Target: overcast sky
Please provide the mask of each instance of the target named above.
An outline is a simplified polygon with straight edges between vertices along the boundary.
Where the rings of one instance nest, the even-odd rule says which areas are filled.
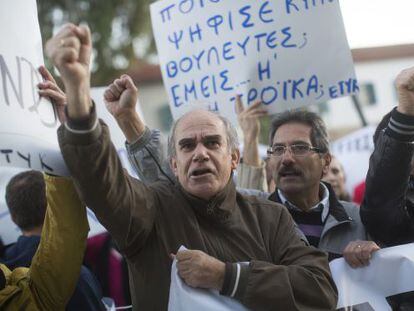
[[[414,0],[340,0],[340,3],[343,16],[348,39],[351,48],[390,45],[406,43],[414,43]]]

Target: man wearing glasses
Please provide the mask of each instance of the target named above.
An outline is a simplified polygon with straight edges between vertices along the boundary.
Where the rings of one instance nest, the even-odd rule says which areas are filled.
[[[268,164],[271,168],[273,179],[276,185],[276,190],[268,196],[268,199],[285,205],[311,245],[327,252],[330,260],[343,256],[352,267],[359,267],[368,265],[373,252],[379,249],[378,245],[368,240],[368,236],[359,216],[359,208],[353,203],[338,200],[332,187],[321,179],[328,171],[332,156],[329,151],[329,142],[326,127],[323,121],[317,114],[303,110],[291,110],[275,115],[270,128],[268,157]],[[244,134],[244,145],[253,147],[243,153],[244,164],[239,168],[239,176],[243,179],[247,179],[263,171],[260,167],[261,163],[258,153],[254,150],[257,145],[260,126],[257,118],[265,113],[258,102],[245,109],[238,99],[237,110],[240,124]],[[254,183],[254,179],[240,181],[244,186],[257,187]]]
[[[251,189],[262,189],[264,177],[258,150],[258,140],[260,129],[258,118],[266,114],[258,102],[244,109],[239,97],[236,108],[244,138],[244,146],[250,146],[243,149],[243,163],[238,166],[238,191],[245,194],[253,194],[285,205],[311,245],[325,251],[329,254],[329,259],[333,259],[343,256],[352,267],[359,267],[368,265],[373,252],[379,249],[378,245],[368,239],[365,228],[361,222],[358,207],[352,203],[338,200],[333,190],[329,184],[321,181],[322,177],[327,173],[331,160],[328,137],[325,125],[320,117],[314,113],[301,110],[288,111],[275,115],[270,130],[270,143],[268,164],[272,172],[272,177],[276,185],[276,189],[272,194]],[[162,165],[163,159],[160,149],[160,133],[146,128],[137,140],[129,140],[127,147],[131,164],[135,167],[140,178],[147,182],[151,182],[168,175],[168,167]],[[145,171],[143,167],[155,167],[154,162],[158,168]],[[163,170],[158,169],[163,166]]]

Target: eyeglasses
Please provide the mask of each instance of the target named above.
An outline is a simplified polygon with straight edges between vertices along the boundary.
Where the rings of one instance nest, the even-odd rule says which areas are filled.
[[[287,145],[289,146],[281,145],[275,145],[273,146],[268,148],[267,153],[269,156],[271,155],[279,157],[283,155],[286,151],[288,148],[292,155],[297,156],[299,157],[308,155],[311,152],[321,153],[321,151],[319,148],[315,147],[305,144],[296,144],[292,145]]]

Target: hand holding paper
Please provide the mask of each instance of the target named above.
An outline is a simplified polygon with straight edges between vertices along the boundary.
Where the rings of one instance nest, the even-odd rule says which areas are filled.
[[[186,284],[193,287],[211,289],[221,290],[223,285],[225,270],[225,264],[215,258],[208,255],[201,251],[195,250],[183,250],[176,253],[178,275],[184,280]]]
[[[368,266],[371,259],[372,253],[380,249],[380,248],[375,242],[371,241],[362,241],[356,240],[358,241],[353,241],[348,244],[344,250],[343,255],[346,262],[353,268],[357,268],[361,267]]]

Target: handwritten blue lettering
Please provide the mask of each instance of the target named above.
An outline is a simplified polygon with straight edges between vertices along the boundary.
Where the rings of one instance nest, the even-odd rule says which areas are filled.
[[[194,1],[192,0],[181,0],[178,7],[180,12],[184,14],[191,12],[194,7]]]
[[[168,40],[175,45],[176,49],[179,50],[179,42],[182,40],[183,36],[183,32],[182,30],[178,33],[174,31],[173,34],[173,36],[168,36]]]
[[[273,83],[269,85],[266,85],[261,88],[257,88],[253,87],[248,90],[247,95],[247,103],[248,105],[257,100],[261,100],[265,105],[269,105],[279,100],[298,100],[313,96],[316,99],[320,98],[323,94],[323,86],[319,84],[319,79],[315,74],[307,78],[289,79],[282,81],[278,81],[274,82],[270,79]]]
[[[230,41],[231,42],[226,42],[223,46],[223,59],[227,60],[227,61],[231,60],[235,58],[234,54],[231,54],[232,50],[232,42]]]
[[[219,15],[215,15],[207,20],[207,25],[212,28],[213,28],[216,35],[219,35],[219,31],[218,28],[223,22],[223,16]]]
[[[309,10],[313,8],[315,8],[319,6],[322,6],[328,3],[331,3],[338,0],[285,0],[285,9],[287,14],[291,14],[293,12],[299,12],[305,10]]]
[[[163,24],[167,20],[171,20],[170,9],[172,9],[175,5],[176,4],[172,4],[167,7],[161,10],[160,12]]]
[[[218,90],[226,92],[232,92],[235,88],[230,84],[229,72],[228,70],[224,70],[216,74],[212,74],[203,76],[200,80],[193,80],[193,79],[186,83],[177,84],[173,85],[170,89],[172,99],[175,107],[178,107],[193,100],[204,99],[210,98],[212,95],[216,95],[218,92]]]
[[[239,13],[243,16],[244,16],[244,19],[242,23],[243,28],[249,28],[254,26],[254,23],[250,22],[251,18],[251,14],[248,12],[251,8],[251,5],[247,5],[239,9]]]
[[[202,31],[199,24],[197,23],[194,30],[190,27],[192,26],[189,27],[190,40],[193,44],[195,41],[195,37],[198,38],[199,41],[202,41]]]
[[[259,12],[259,16],[260,20],[264,23],[270,23],[274,21],[274,19],[272,18],[267,18],[266,15],[273,13],[273,10],[271,9],[266,9],[269,4],[269,1],[265,1],[261,6]]]
[[[263,81],[263,75],[266,74],[266,79],[270,79],[271,75],[270,65],[270,61],[269,60],[265,63],[267,64],[263,67],[262,62],[258,62],[258,72],[259,80],[262,81]]]

